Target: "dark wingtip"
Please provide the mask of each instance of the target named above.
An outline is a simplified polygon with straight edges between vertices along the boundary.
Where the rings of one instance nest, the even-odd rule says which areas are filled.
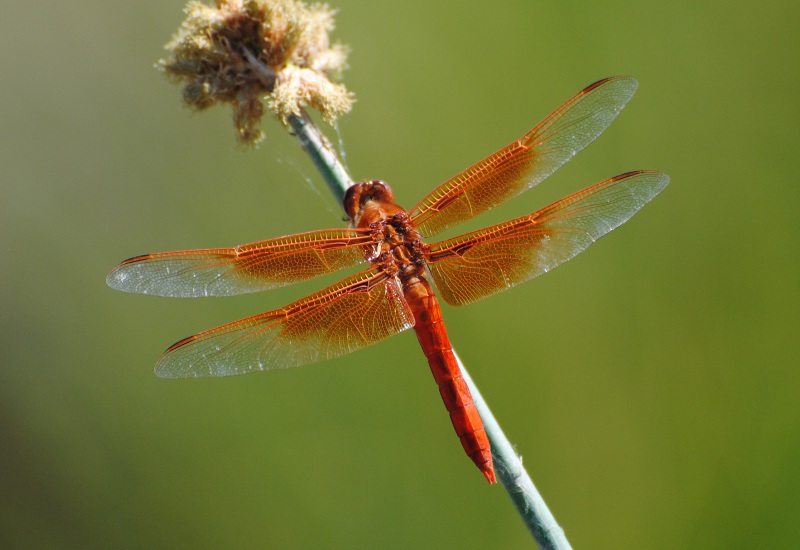
[[[162,378],[189,378],[195,376],[197,376],[190,373],[179,373],[169,367],[168,357],[170,353],[183,346],[197,340],[197,335],[193,335],[178,341],[165,350],[159,358],[156,363],[154,371],[156,375]]]
[[[128,280],[128,274],[125,269],[127,267],[133,264],[152,259],[155,256],[152,254],[144,254],[128,258],[113,268],[106,278],[106,284],[113,289],[126,292],[137,292],[125,287]]]
[[[162,357],[167,354],[184,345],[188,344],[188,343],[197,339],[197,335],[193,335],[185,338],[175,343],[168,348],[164,353]]]
[[[153,254],[144,254],[129,258],[120,263],[119,265],[122,266],[137,262],[146,260],[152,258]]]
[[[617,75],[615,76],[607,77],[599,80],[595,82],[584,88],[583,93],[587,93],[611,81],[628,81],[633,84],[634,87],[638,87],[638,81],[633,77],[625,75]]]

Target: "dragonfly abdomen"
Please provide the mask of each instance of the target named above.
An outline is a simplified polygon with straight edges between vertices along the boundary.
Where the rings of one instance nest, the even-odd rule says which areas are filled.
[[[414,331],[427,358],[433,375],[456,432],[466,453],[491,484],[496,481],[489,441],[481,419],[455,357],[444,325],[438,300],[429,283],[420,275],[416,275],[403,282],[403,291],[415,319]]]

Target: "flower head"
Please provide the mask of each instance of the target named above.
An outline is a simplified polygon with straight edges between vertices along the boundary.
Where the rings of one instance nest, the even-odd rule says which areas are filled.
[[[342,44],[330,44],[328,36],[334,26],[334,11],[324,4],[307,5],[296,0],[216,0],[215,8],[193,0],[185,8],[187,16],[178,32],[166,46],[172,55],[159,61],[157,67],[184,84],[183,100],[192,109],[203,110],[219,102],[231,103],[234,112],[233,119],[239,141],[250,146],[264,138],[257,126],[265,111],[265,105],[285,123],[290,115],[299,115],[301,108],[308,106],[319,110],[326,121],[331,123],[351,109],[354,97],[343,85],[332,82],[328,76],[338,76],[345,67],[347,50]]]

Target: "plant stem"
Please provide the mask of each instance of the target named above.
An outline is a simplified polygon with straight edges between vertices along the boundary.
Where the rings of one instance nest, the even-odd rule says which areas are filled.
[[[340,161],[329,141],[303,110],[299,116],[291,115],[288,120],[293,131],[303,148],[307,153],[327,184],[340,206],[342,205],[346,190],[353,184],[352,179]]]
[[[564,550],[572,549],[563,532],[538,492],[515,452],[461,361],[456,355],[461,370],[482,420],[491,445],[494,464],[499,479],[537,543],[542,550]],[[352,179],[339,161],[335,151],[326,138],[304,111],[298,116],[289,116],[289,124],[303,148],[311,158],[337,200],[341,204],[346,190],[352,183]]]
[[[496,472],[499,479],[537,543],[542,550],[566,550],[571,549],[563,530],[558,524],[524,468],[520,459],[517,455],[454,349],[455,355],[479,413],[490,441]]]

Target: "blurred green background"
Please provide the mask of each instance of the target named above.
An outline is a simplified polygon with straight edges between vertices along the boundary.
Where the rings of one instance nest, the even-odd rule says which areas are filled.
[[[444,307],[451,338],[575,548],[795,548],[800,537],[800,356],[798,346],[800,299],[798,45],[798,2],[569,3],[522,0],[450,3],[337,1],[337,39],[353,47],[345,82],[359,97],[354,112],[339,124],[353,177],[387,179],[407,208],[445,179],[523,134],[564,100],[597,78],[620,73],[636,76],[641,87],[629,106],[601,138],[537,189],[461,229],[466,230],[527,213],[601,179],[632,169],[659,169],[671,174],[672,184],[634,219],[575,260],[531,283],[460,310]],[[501,487],[489,487],[461,450],[412,332],[342,359],[300,369],[228,379],[169,382],[153,375],[154,361],[165,347],[188,334],[293,301],[332,279],[258,295],[213,300],[171,300],[113,292],[103,281],[111,267],[128,256],[160,250],[222,246],[342,224],[340,211],[310,163],[274,120],[264,121],[268,139],[255,153],[236,148],[227,107],[195,116],[179,106],[178,91],[151,67],[183,17],[180,1],[8,3],[0,23],[0,167],[0,547],[303,548],[524,548],[534,545]]]

